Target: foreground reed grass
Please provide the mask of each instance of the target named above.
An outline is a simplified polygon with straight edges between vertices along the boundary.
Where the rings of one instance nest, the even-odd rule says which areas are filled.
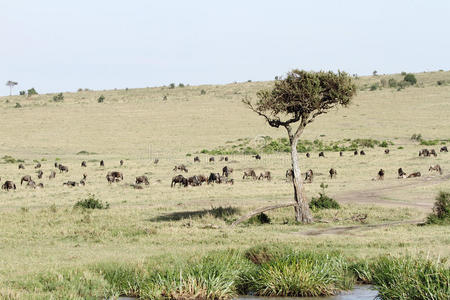
[[[450,269],[442,262],[416,258],[384,256],[371,261],[362,261],[355,263],[338,252],[322,253],[307,251],[293,250],[285,246],[263,246],[255,246],[243,253],[234,250],[215,252],[188,262],[177,262],[170,264],[145,263],[136,265],[126,265],[114,263],[104,263],[82,269],[63,271],[52,271],[11,283],[10,289],[0,291],[0,296],[10,299],[23,299],[27,295],[33,295],[32,299],[86,299],[113,298],[123,295],[138,297],[144,299],[231,299],[240,294],[252,294],[264,296],[322,296],[333,295],[344,290],[350,290],[357,280],[374,285],[379,292],[381,299],[434,299],[438,300],[449,299]]]

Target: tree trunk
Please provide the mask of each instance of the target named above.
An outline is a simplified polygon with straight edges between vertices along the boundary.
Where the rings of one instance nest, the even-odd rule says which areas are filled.
[[[298,160],[297,146],[299,137],[295,135],[290,137],[291,147],[291,155],[293,175],[294,195],[295,202],[299,205],[295,206],[296,221],[304,223],[312,223],[313,219],[305,193],[304,188],[303,181],[301,176],[301,172],[299,167]]]

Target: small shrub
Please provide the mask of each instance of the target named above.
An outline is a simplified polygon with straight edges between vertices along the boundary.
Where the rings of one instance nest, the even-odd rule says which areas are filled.
[[[186,86],[182,83],[179,83],[178,87],[183,88]]]
[[[89,194],[87,199],[82,200],[78,201],[74,206],[74,208],[96,209],[108,209],[110,206],[108,202],[103,203],[102,201],[96,198],[94,194]]]
[[[386,141],[384,141],[378,146],[386,148],[387,146],[388,148],[388,142]]]
[[[396,149],[402,150],[400,149],[404,149],[404,147],[403,146],[400,146]]]
[[[340,209],[340,207],[339,203],[332,198],[328,196],[327,196],[325,191],[328,186],[327,184],[321,183],[320,187],[322,188],[322,192],[319,193],[319,197],[313,197],[309,203],[309,207],[314,211],[320,210],[323,209]]]
[[[15,106],[15,108],[21,108],[22,107],[20,103],[16,103]]]
[[[101,95],[97,100],[98,103],[103,103],[105,99],[104,95]]]
[[[200,93],[201,95],[205,95],[206,93],[206,92],[203,88]]]
[[[370,86],[370,91],[374,91],[378,89],[379,89],[379,83],[375,83]]]
[[[257,214],[259,215],[254,216],[247,221],[248,224],[269,224],[271,223],[271,219],[270,218],[267,214],[263,213]]]
[[[378,73],[375,69],[373,72],[373,76],[377,76],[378,74]]]
[[[427,221],[428,224],[450,224],[450,192],[447,192],[441,191],[437,197],[433,208],[433,213],[428,216]]]
[[[417,83],[417,80],[414,74],[413,74],[410,73],[405,75],[403,80],[406,82],[411,83],[409,84],[413,85]]]
[[[407,73],[403,71],[401,73],[402,76],[405,76]]]
[[[394,78],[390,78],[388,81],[388,84],[390,88],[394,88],[397,87],[397,82]]]
[[[24,91],[19,91],[19,94],[23,96],[24,95],[26,95],[26,91],[22,90]]]
[[[169,89],[174,89],[175,87],[175,83],[171,83],[169,86]]]
[[[33,88],[27,90],[28,96],[37,95],[38,95],[37,91]]]
[[[63,93],[60,93],[54,96],[53,97],[53,101],[56,102],[62,102],[64,101],[64,97]]]
[[[420,143],[420,145],[432,146],[437,145],[440,143],[440,140],[421,140]]]

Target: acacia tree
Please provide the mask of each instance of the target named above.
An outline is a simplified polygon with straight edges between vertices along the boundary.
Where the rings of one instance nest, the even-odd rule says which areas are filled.
[[[273,88],[264,90],[257,92],[257,102],[253,104],[250,99],[246,98],[242,100],[248,107],[259,115],[264,117],[270,126],[278,128],[281,126],[285,128],[289,137],[291,152],[295,206],[296,219],[298,222],[309,223],[313,221],[311,212],[306,198],[298,160],[297,146],[299,139],[305,128],[309,124],[318,116],[326,113],[332,109],[339,106],[346,106],[350,103],[351,99],[356,93],[356,87],[353,83],[351,78],[346,72],[309,72],[295,69],[288,73],[286,77],[277,79]]]
[[[12,88],[16,85],[18,85],[18,82],[8,81],[7,81],[6,85],[10,87],[10,97],[12,94]]]

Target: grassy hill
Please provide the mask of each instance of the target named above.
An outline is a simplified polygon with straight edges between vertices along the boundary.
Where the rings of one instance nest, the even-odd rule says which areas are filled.
[[[316,220],[331,221],[307,226],[295,224],[292,209],[288,208],[270,212],[271,225],[246,225],[232,229],[228,223],[251,210],[263,206],[289,202],[292,198],[292,185],[285,180],[285,171],[290,165],[289,155],[281,151],[262,152],[262,161],[256,161],[251,155],[237,154],[229,155],[229,163],[220,162],[217,154],[215,163],[206,162],[211,155],[201,150],[252,148],[259,152],[266,146],[264,136],[276,141],[287,136],[285,132],[270,127],[241,103],[243,96],[255,97],[257,90],[271,87],[274,82],[251,82],[214,85],[152,88],[64,93],[63,102],[53,102],[54,94],[0,97],[0,181],[12,180],[19,186],[16,192],[0,191],[0,296],[10,295],[19,298],[32,292],[44,297],[51,292],[41,286],[33,292],[31,286],[49,271],[57,273],[65,269],[85,270],[97,263],[121,263],[133,265],[149,262],[160,265],[191,259],[217,249],[244,249],[259,243],[286,244],[303,249],[339,250],[349,257],[366,258],[388,253],[448,257],[450,253],[448,245],[449,227],[402,225],[394,227],[379,227],[366,231],[310,236],[302,234],[308,231],[342,225],[362,225],[350,217],[359,214],[367,214],[367,224],[380,224],[392,221],[421,220],[431,211],[434,198],[439,190],[449,190],[450,154],[441,153],[435,158],[418,157],[418,149],[450,146],[450,72],[439,71],[415,74],[418,84],[401,89],[381,86],[392,78],[399,82],[405,77],[399,74],[355,78],[359,91],[351,107],[331,112],[317,119],[305,131],[303,139],[325,145],[360,139],[376,141],[372,148],[369,144],[357,144],[358,149],[367,152],[366,156],[355,156],[347,150],[341,158],[337,152],[327,151],[325,159],[317,156],[318,147],[313,147],[311,159],[299,154],[302,171],[313,169],[316,174],[314,182],[306,186],[308,197],[317,196],[322,182],[328,184],[327,193],[342,203],[345,209],[314,213]],[[187,166],[189,176],[220,171],[225,164],[234,168],[235,184],[180,188],[170,188],[173,166],[182,163]],[[74,203],[92,194],[111,205],[110,209],[89,212],[73,209]],[[258,173],[269,169],[274,177],[271,182],[242,180],[242,170],[254,167]],[[29,174],[46,188],[33,190],[20,185],[20,177]],[[105,176],[111,169],[124,172],[124,182],[108,185]],[[150,186],[139,191],[131,187],[135,177],[146,174],[150,179]],[[58,174],[54,180],[47,179],[56,161],[69,167],[69,173]],[[421,171],[422,178],[400,180],[396,178],[399,166],[409,173]],[[71,188],[61,185],[68,180],[80,180],[84,172],[88,176],[86,186]],[[443,176],[428,172],[428,166],[439,163],[445,172]],[[34,166],[39,161],[45,174],[42,180],[37,180]],[[381,167],[387,171],[385,181],[372,181]],[[338,169],[338,178],[331,180],[327,175],[331,167]],[[379,144],[383,141],[389,141],[389,156]],[[25,170],[18,170],[18,160],[24,161]],[[410,140],[413,134],[421,134],[422,140]],[[193,163],[193,157],[198,155],[202,163]],[[79,167],[82,160],[87,161],[87,168]],[[99,166],[99,160],[105,160],[105,168]],[[118,166],[121,159],[125,161],[124,166]],[[152,162],[157,158],[161,161],[156,165]],[[97,102],[102,94],[104,103]],[[432,141],[432,146],[420,145]]]

